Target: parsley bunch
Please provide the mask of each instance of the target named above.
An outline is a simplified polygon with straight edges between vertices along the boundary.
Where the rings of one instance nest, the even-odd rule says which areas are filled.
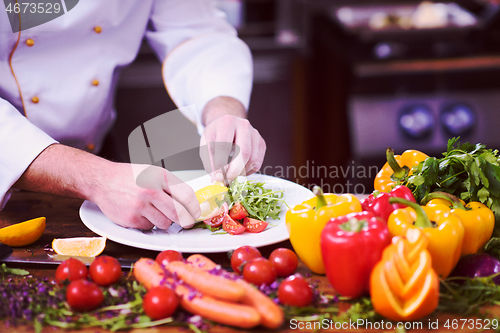
[[[500,286],[495,284],[493,280],[499,273],[486,277],[477,277],[473,278],[463,277],[451,277],[445,280],[440,280],[440,296],[438,310],[443,312],[460,314],[461,315],[476,315],[480,312],[480,307],[486,305],[491,304],[500,305]]]
[[[485,145],[478,143],[474,145],[467,143],[460,144],[459,138],[453,138],[448,141],[447,149],[442,158],[428,157],[412,170],[413,174],[406,179],[402,183],[410,188],[419,203],[429,192],[442,191],[450,193],[460,198],[466,202],[477,201],[487,205],[494,212],[496,221],[495,228],[496,232],[500,231],[500,156],[498,150],[487,149]]]

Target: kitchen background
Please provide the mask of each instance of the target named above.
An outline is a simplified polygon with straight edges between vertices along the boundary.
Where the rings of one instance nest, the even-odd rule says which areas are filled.
[[[251,48],[254,59],[254,85],[248,118],[266,140],[267,152],[262,171],[266,174],[286,178],[309,187],[319,183],[325,191],[367,193],[373,190],[372,178],[385,161],[385,149],[390,146],[399,154],[406,149],[418,149],[436,157],[445,150],[448,138],[459,135],[464,141],[485,143],[492,148],[500,148],[500,127],[498,107],[500,103],[500,7],[495,1],[479,0],[460,0],[455,2],[348,0],[220,0],[218,4],[238,30],[239,35]],[[129,161],[127,139],[131,131],[146,121],[176,108],[164,88],[160,70],[161,64],[145,42],[135,62],[123,70],[116,95],[117,122],[109,138],[115,150],[103,153],[116,160]],[[201,167],[195,156],[183,156],[170,169],[196,169]],[[191,133],[194,141],[198,140],[195,127],[185,119],[185,133]]]

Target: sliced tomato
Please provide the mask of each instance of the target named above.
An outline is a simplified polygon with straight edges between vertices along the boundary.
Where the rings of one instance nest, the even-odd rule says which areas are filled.
[[[229,214],[232,219],[237,220],[243,219],[248,216],[248,214],[245,208],[240,202],[236,202],[231,209],[230,208]]]
[[[239,223],[235,221],[228,215],[227,214],[222,225],[224,230],[230,234],[235,235],[243,233],[245,231],[245,227]]]
[[[222,206],[220,208],[218,214],[211,218],[203,221],[203,222],[213,228],[215,228],[221,226],[224,220],[228,213],[228,206],[226,202],[224,202]]]
[[[247,217],[244,219],[243,226],[245,227],[246,231],[253,233],[258,233],[262,231],[267,227],[268,223],[264,221],[259,220]]]

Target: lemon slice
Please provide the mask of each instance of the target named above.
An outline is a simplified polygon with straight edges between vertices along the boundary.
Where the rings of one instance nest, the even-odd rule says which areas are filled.
[[[90,257],[94,257],[102,253],[106,245],[106,237],[78,237],[74,238],[57,238],[53,240],[52,245],[53,250],[59,255],[76,256]]]
[[[45,229],[46,223],[46,217],[40,217],[34,219],[19,223],[6,227],[0,229],[0,242],[5,244],[9,246],[16,247],[26,246],[31,244],[37,241],[42,235]]]
[[[196,221],[202,221],[210,218],[218,214],[219,208],[217,204],[216,199],[220,200],[224,200],[224,195],[228,192],[228,188],[224,186],[219,183],[215,183],[204,187],[195,192],[195,194],[200,204],[201,214],[200,218]]]

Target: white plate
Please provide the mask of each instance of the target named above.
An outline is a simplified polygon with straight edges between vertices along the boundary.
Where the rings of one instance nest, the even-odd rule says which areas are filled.
[[[284,206],[280,215],[280,220],[267,220],[270,224],[263,232],[255,234],[246,232],[238,235],[213,235],[208,229],[182,229],[175,224],[166,230],[154,229],[147,231],[122,227],[109,220],[94,203],[85,200],[80,209],[80,217],[84,224],[95,233],[119,243],[139,248],[160,251],[170,249],[188,253],[210,253],[230,251],[244,245],[259,247],[280,242],[289,238],[285,220],[286,206]],[[290,207],[314,196],[310,190],[295,183],[271,176],[257,174],[249,176],[249,180],[264,181],[267,189],[284,190],[284,199]],[[178,177],[185,181],[195,190],[210,184],[210,177],[204,171],[186,171],[174,172]]]

